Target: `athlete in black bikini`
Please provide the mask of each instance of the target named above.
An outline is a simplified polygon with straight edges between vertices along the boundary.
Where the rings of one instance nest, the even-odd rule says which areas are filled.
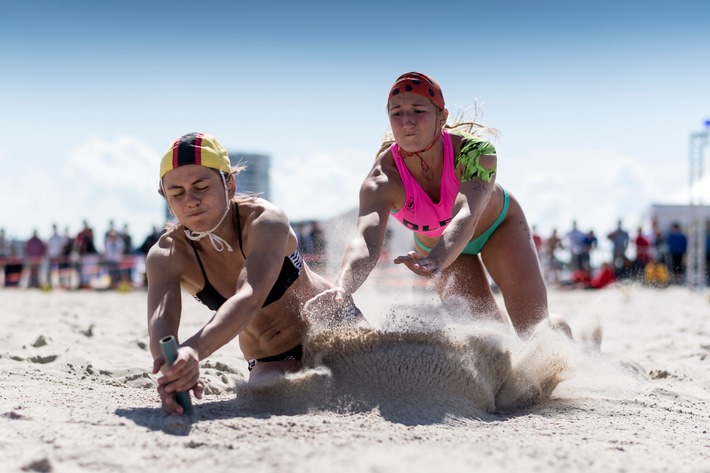
[[[158,390],[165,409],[176,415],[184,411],[173,398],[174,392],[192,390],[198,399],[204,391],[199,381],[199,362],[236,337],[249,366],[251,383],[262,382],[275,374],[297,370],[301,367],[302,345],[308,324],[302,313],[305,301],[333,285],[309,269],[297,249],[297,239],[284,212],[263,199],[236,194],[235,176],[241,169],[232,169],[226,152],[213,136],[193,132],[177,140],[167,150],[161,163],[161,191],[178,223],[169,229],[151,249],[147,259],[148,289],[148,325],[155,372],[162,369]],[[204,326],[180,344],[175,364],[167,369],[158,342],[169,334],[177,337],[180,322],[182,290],[188,292],[216,312]],[[351,303],[341,316],[343,320],[363,322],[362,314]]]
[[[278,277],[266,299],[262,307],[265,307],[281,298],[294,281],[299,277],[303,264],[303,259],[297,248],[291,255],[284,257],[283,265]],[[205,282],[202,290],[195,294],[195,298],[213,310],[217,310],[228,300],[216,290],[209,281],[195,244],[191,240],[190,242],[196,257]],[[235,201],[235,212],[238,228],[241,228],[240,218],[238,210],[238,205]],[[246,257],[242,248],[241,231],[237,233],[239,240],[239,248],[242,255],[246,261]]]

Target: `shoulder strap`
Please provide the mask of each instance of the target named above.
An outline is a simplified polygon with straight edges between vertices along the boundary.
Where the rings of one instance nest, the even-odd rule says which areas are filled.
[[[202,262],[200,258],[196,247],[193,241],[189,239],[188,240],[194,251],[197,260],[201,270],[205,283],[206,285],[208,282],[207,276]]]
[[[241,229],[240,216],[238,206],[238,204],[235,200],[235,210],[237,222],[237,230],[240,250],[244,258],[246,259],[246,256],[243,251],[243,247],[241,233]]]

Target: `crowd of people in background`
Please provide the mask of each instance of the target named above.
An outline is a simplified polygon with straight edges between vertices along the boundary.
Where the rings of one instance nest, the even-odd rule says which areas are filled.
[[[633,234],[627,231],[620,219],[615,229],[599,238],[593,229],[582,231],[573,220],[570,230],[561,235],[555,228],[545,239],[533,225],[533,237],[546,283],[549,287],[561,287],[599,289],[618,281],[636,281],[655,287],[686,284],[688,238],[679,223],[674,223],[665,231],[654,224],[648,232],[639,226]],[[42,238],[36,229],[25,242],[11,241],[0,227],[0,287],[125,289],[145,286],[144,261],[148,251],[165,229],[155,226],[139,245],[135,245],[126,223],[119,230],[111,220],[101,242],[98,246],[92,227],[84,220],[81,230],[73,236],[66,227],[61,234],[56,223],[52,225],[50,237]],[[298,222],[294,226],[299,239],[299,249],[312,267],[326,268],[326,240],[321,225],[317,221]],[[710,221],[706,230],[705,255],[706,284],[710,285]],[[600,238],[604,238],[612,250],[608,256],[592,255],[600,251]]]
[[[325,235],[319,223],[315,221],[301,222],[295,225],[295,229],[299,245],[299,250],[311,268],[315,271],[320,274],[324,273],[327,263],[327,259],[326,251],[327,245]]]
[[[56,223],[52,224],[50,236],[43,239],[35,229],[27,241],[10,241],[5,234],[5,230],[0,227],[0,287],[62,288],[73,289],[81,288],[124,289],[143,284],[144,273],[142,269],[146,254],[163,232],[156,226],[140,245],[135,246],[126,223],[121,230],[117,228],[111,220],[100,245],[89,222],[84,221],[81,230],[75,234],[71,234],[67,226],[61,234]]]
[[[671,285],[682,285],[686,283],[688,239],[680,224],[674,223],[665,231],[654,222],[650,231],[646,232],[639,226],[634,234],[630,234],[619,220],[615,229],[604,236],[597,237],[594,230],[582,231],[577,226],[577,222],[573,220],[571,229],[563,235],[558,234],[557,229],[553,229],[549,237],[543,239],[533,226],[533,236],[547,284],[551,286],[596,289],[600,289],[618,281],[637,281],[655,287],[665,287]],[[710,221],[706,230],[705,253],[706,284],[710,285]],[[600,262],[594,266],[592,254],[600,248],[599,238],[605,238],[611,249],[610,255],[596,259]]]
[[[139,245],[135,244],[126,223],[119,230],[111,219],[101,241],[97,241],[93,228],[85,220],[79,233],[72,234],[67,226],[61,233],[57,224],[52,224],[50,235],[43,239],[36,229],[26,241],[9,240],[4,229],[0,227],[0,287],[60,288],[69,289],[116,289],[125,290],[146,285],[144,268],[145,258],[149,250],[159,239],[165,229],[155,226]],[[324,234],[319,223],[314,221],[294,224],[299,240],[299,248],[311,266],[326,266],[326,244]]]

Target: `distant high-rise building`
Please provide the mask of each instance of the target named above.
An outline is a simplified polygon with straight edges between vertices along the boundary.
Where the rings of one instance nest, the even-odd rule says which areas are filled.
[[[248,153],[228,152],[232,166],[242,163],[246,165],[246,169],[241,172],[237,178],[237,191],[245,193],[259,193],[265,200],[270,200],[270,181],[269,177],[270,165],[270,156],[264,154]],[[170,220],[173,218],[170,213],[166,203],[165,211],[166,219]]]
[[[267,200],[271,200],[270,191],[270,181],[269,177],[270,165],[270,156],[263,154],[229,152],[230,160],[233,166],[239,163],[247,164],[247,168],[238,175],[237,180],[237,192],[260,193],[262,197]]]

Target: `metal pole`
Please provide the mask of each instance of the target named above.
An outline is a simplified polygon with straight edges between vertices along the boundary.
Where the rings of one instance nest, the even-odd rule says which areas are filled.
[[[689,208],[688,245],[686,275],[686,281],[689,288],[697,289],[705,286],[705,225],[703,209],[702,191],[701,186],[703,174],[703,151],[710,135],[710,130],[698,132],[690,134],[689,147],[690,170],[689,181]],[[710,122],[706,122],[706,126],[710,128]]]
[[[706,230],[707,226],[706,222],[706,218],[703,206],[702,185],[704,171],[703,167],[704,157],[704,148],[708,143],[710,135],[710,130],[706,130],[703,135],[699,148],[698,157],[698,175],[697,190],[699,207],[698,208],[697,229],[698,241],[697,264],[698,271],[697,288],[703,288],[707,285],[705,276],[706,268]]]

